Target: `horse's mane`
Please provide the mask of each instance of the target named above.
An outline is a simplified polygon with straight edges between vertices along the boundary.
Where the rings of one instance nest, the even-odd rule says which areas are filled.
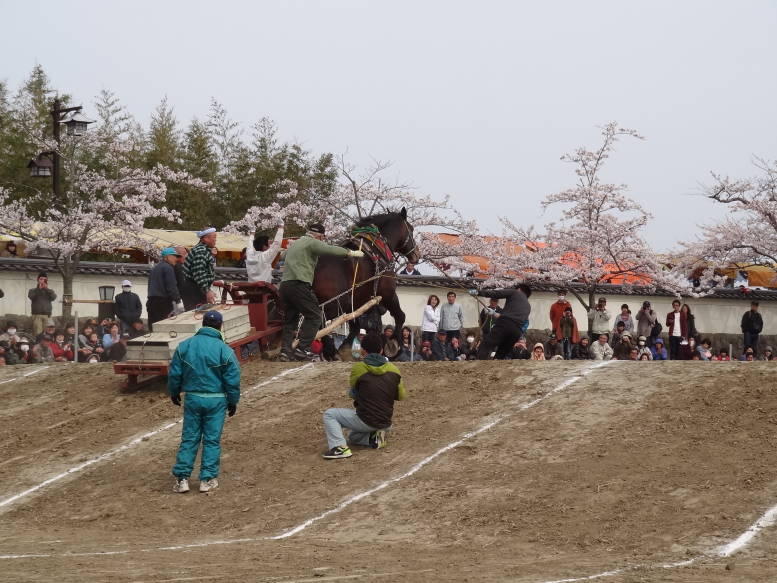
[[[369,216],[363,218],[359,220],[355,223],[355,227],[364,227],[372,225],[379,227],[383,226],[387,222],[392,219],[397,217],[398,213],[396,212],[389,212]]]

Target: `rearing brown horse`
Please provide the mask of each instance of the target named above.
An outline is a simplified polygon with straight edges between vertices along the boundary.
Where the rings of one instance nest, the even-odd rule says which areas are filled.
[[[357,260],[324,255],[319,258],[314,276],[313,289],[320,303],[324,304],[325,319],[332,319],[343,313],[350,313],[364,304],[377,294],[382,297],[380,304],[386,308],[394,319],[396,330],[401,330],[405,320],[405,314],[401,309],[396,290],[397,285],[393,262],[387,260],[372,243],[365,239],[361,247],[366,256]],[[407,220],[406,208],[402,207],[401,211],[375,215],[362,219],[355,224],[355,229],[375,227],[379,233],[379,244],[383,243],[390,249],[392,254],[405,255],[410,262],[416,263],[420,257],[413,235],[413,228]],[[359,249],[359,242],[351,238],[342,246],[353,249]],[[354,323],[352,320],[350,327],[353,336]],[[352,295],[350,290],[354,287]]]

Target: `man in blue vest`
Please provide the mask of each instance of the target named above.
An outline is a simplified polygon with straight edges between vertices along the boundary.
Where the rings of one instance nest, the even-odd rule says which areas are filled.
[[[233,350],[225,343],[221,331],[223,318],[220,312],[211,310],[205,313],[201,327],[194,336],[182,342],[175,351],[169,367],[168,378],[168,388],[173,404],[181,406],[181,392],[186,392],[181,443],[172,472],[176,479],[174,493],[184,493],[189,491],[189,480],[200,443],[202,448],[199,491],[208,492],[218,487],[219,462],[221,450],[220,441],[226,414],[234,416],[240,396],[240,369]]]

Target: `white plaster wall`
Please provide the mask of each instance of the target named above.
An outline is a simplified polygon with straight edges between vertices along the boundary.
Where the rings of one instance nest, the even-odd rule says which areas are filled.
[[[742,314],[749,309],[750,301],[745,296],[741,299],[684,298],[696,316],[696,325],[700,333],[720,333],[739,334]],[[457,302],[462,306],[466,327],[476,327],[481,306],[463,289],[455,287],[447,288],[422,285],[417,287],[402,286],[398,288],[401,303],[408,325],[420,326],[423,309],[430,294],[435,294],[445,303],[448,289],[457,292]],[[30,303],[27,297],[27,291],[35,286],[37,273],[31,272],[0,272],[0,287],[6,294],[0,301],[0,314],[30,314]],[[607,294],[608,308],[615,317],[623,303],[628,303],[634,317],[644,301],[649,299],[663,326],[666,314],[671,310],[672,297]],[[98,285],[115,285],[115,293],[121,292],[120,283],[123,277],[108,277],[100,275],[79,274],[74,280],[74,299],[99,299]],[[554,293],[537,291],[531,295],[532,314],[530,318],[530,329],[550,329],[549,310],[558,295]],[[777,302],[761,302],[760,309],[765,322],[764,334],[777,333]],[[580,302],[573,295],[567,295],[581,330],[587,330],[587,315]],[[59,295],[54,307],[54,316],[61,315],[62,280],[58,274],[51,272],[49,276],[50,287]],[[144,308],[143,317],[146,317],[145,308],[147,285],[147,277],[129,278],[133,284],[133,291],[140,296]],[[82,316],[97,316],[98,304],[76,304],[73,308]],[[387,313],[384,317],[384,323],[393,323],[393,319]],[[480,299],[487,304],[487,298]]]

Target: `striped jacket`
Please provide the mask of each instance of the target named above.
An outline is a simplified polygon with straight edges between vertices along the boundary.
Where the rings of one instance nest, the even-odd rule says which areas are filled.
[[[187,256],[183,266],[183,272],[185,278],[194,282],[197,287],[203,291],[207,292],[215,279],[215,273],[213,265],[212,254],[209,247],[200,241],[191,250]]]

